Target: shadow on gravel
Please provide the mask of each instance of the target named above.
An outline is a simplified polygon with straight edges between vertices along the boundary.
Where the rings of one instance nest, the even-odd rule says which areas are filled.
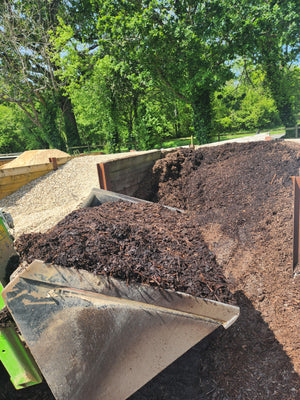
[[[235,295],[242,312],[236,323],[227,330],[220,328],[190,350],[132,396],[129,400],[251,400],[299,400],[300,388],[300,378],[294,371],[291,362],[267,325],[242,292],[237,292]],[[40,385],[19,391],[14,390],[5,371],[0,365],[0,400],[54,400],[53,396],[45,383]]]

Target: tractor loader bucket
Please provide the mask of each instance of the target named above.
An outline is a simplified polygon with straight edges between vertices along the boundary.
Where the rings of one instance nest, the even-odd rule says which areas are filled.
[[[14,266],[18,264],[19,259],[13,245],[13,241],[8,231],[9,227],[6,221],[5,216],[10,214],[5,214],[0,210],[0,282],[3,286],[8,283],[10,274],[13,272]]]
[[[57,400],[119,400],[127,398],[190,348],[220,326],[227,328],[237,319],[239,311],[237,307],[180,293],[163,290],[144,285],[128,285],[124,282],[85,271],[45,264],[41,261],[35,261],[23,270],[17,270],[9,283],[2,292],[3,298],[49,386]]]
[[[41,382],[43,380],[35,363],[16,330],[12,321],[6,326],[0,326],[0,361],[8,372],[11,380],[16,389],[21,389]],[[12,226],[11,218],[9,214],[3,212],[0,208],[0,313],[5,306],[2,296],[3,286],[9,281],[9,277],[18,264],[19,258],[13,246],[13,241],[9,231]]]
[[[87,207],[91,207],[98,206],[106,202],[115,201],[119,201],[121,200],[133,203],[148,203],[153,204],[152,202],[148,201],[138,198],[118,193],[96,188],[92,188],[91,192],[86,201],[82,204],[82,208]],[[180,209],[168,206],[163,206],[171,210],[183,213],[186,212]]]

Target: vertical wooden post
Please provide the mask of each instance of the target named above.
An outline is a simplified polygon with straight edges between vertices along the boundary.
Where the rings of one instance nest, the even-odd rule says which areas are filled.
[[[111,184],[109,174],[109,166],[105,163],[98,163],[97,166],[98,177],[99,181],[100,189],[111,191]]]
[[[49,163],[50,161],[53,165],[53,170],[57,170],[58,169],[57,158],[55,157],[51,157],[53,158],[49,158]]]
[[[299,263],[300,257],[300,176],[294,176],[292,177],[291,177],[293,181],[294,199],[294,225],[293,246],[293,272],[294,272]]]

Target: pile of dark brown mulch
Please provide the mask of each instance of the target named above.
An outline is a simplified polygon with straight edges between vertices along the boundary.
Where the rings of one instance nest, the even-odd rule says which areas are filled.
[[[293,193],[291,176],[299,175],[300,159],[300,147],[298,143],[277,141],[239,144],[229,144],[208,148],[201,148],[195,151],[187,149],[168,155],[154,166],[154,179],[156,186],[155,200],[167,205],[182,208],[195,215],[201,231],[210,249],[214,252],[226,278],[231,279],[231,288],[241,309],[241,316],[229,330],[217,336],[203,355],[198,375],[201,385],[195,384],[191,399],[279,399],[295,400],[300,398],[300,302],[300,276],[293,276],[292,268],[293,230]]]
[[[155,204],[133,204],[120,201],[116,203],[106,203],[97,207],[83,209],[74,211],[48,232],[43,234],[36,233],[23,235],[17,240],[16,245],[22,260],[30,263],[35,259],[40,259],[47,263],[53,263],[66,267],[73,267],[83,269],[98,274],[102,274],[124,280],[128,282],[144,283],[207,298],[230,303],[232,299],[225,280],[212,252],[208,249],[193,219],[186,215]]]
[[[1,310],[0,311],[0,328],[3,328],[8,326],[11,325],[12,321],[13,321],[11,315],[8,310],[7,307],[5,307]]]
[[[152,198],[164,204],[188,210],[187,220],[181,220],[180,214],[168,214],[170,233],[161,226],[166,211],[161,212],[154,208],[156,233],[162,237],[170,250],[164,252],[163,259],[175,253],[177,239],[179,252],[186,246],[188,265],[193,261],[192,252],[197,242],[202,243],[203,236],[212,253],[204,246],[210,257],[207,266],[215,265],[214,254],[241,310],[240,318],[227,330],[219,329],[193,348],[133,395],[132,400],[300,400],[300,305],[299,301],[300,279],[292,275],[293,201],[291,175],[298,175],[300,164],[300,145],[292,143],[271,141],[246,144],[229,144],[195,151],[188,149],[173,153],[158,161],[154,168],[154,194]],[[120,251],[114,241],[121,242],[123,251],[132,232],[137,230],[131,224],[136,222],[136,215],[121,228],[117,223],[123,221],[123,214],[119,214],[119,222],[112,213],[108,218],[117,229],[108,228],[112,250]],[[126,267],[125,280],[137,275],[142,282],[164,285],[163,275],[159,274],[157,265],[151,274],[139,268],[134,273]],[[54,399],[45,386],[38,389],[31,389],[13,395],[11,391],[6,399],[32,400],[37,398]],[[78,246],[86,244],[85,240],[77,236],[75,228],[65,240],[71,248],[75,244],[71,241],[79,240]],[[48,249],[45,241],[44,251],[39,258],[60,244],[58,236]],[[144,233],[137,237],[144,248],[140,255],[141,261],[147,244],[143,239]],[[177,268],[170,287],[178,288]],[[86,229],[87,233],[100,223],[91,221]],[[183,284],[184,289],[192,292],[196,289],[188,286],[189,277]],[[74,257],[65,255],[71,266],[76,261]],[[29,246],[34,246],[35,235],[26,237],[32,242]],[[146,227],[145,222],[145,239],[150,240]],[[132,256],[127,250],[123,253],[125,257]],[[219,291],[215,285],[213,291],[219,296]],[[147,220],[145,208],[145,215],[137,217]],[[156,259],[147,254],[152,263]],[[137,262],[138,256],[131,259]],[[202,269],[205,263],[201,261]],[[167,261],[164,266],[168,269]]]

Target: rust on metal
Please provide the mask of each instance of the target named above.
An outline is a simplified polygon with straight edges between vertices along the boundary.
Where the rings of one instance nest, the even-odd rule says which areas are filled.
[[[108,164],[104,163],[98,163],[97,165],[98,177],[99,181],[100,189],[109,190],[111,190],[111,184],[109,176],[109,168]]]
[[[293,270],[294,272],[296,268],[299,263],[300,255],[300,176],[292,176],[293,183],[294,199],[294,225],[293,246]]]
[[[49,163],[50,161],[53,165],[53,170],[57,170],[58,168],[57,159],[56,157],[53,157],[49,158]]]

